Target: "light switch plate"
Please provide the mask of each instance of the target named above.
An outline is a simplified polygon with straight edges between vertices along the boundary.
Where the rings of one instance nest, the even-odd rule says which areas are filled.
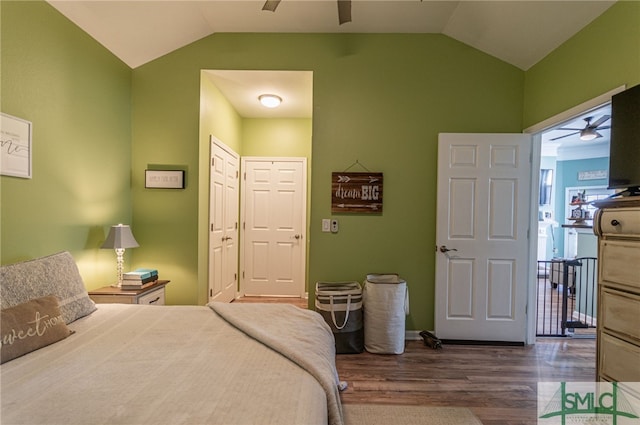
[[[330,219],[322,219],[322,232],[330,232],[331,230],[330,225],[331,227],[331,223]]]
[[[333,233],[337,233],[339,229],[338,222],[338,220],[336,219],[332,219],[331,222],[331,232]]]

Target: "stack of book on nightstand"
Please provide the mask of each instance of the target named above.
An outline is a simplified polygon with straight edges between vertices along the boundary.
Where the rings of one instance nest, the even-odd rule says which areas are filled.
[[[137,269],[129,272],[123,273],[123,278],[122,289],[129,290],[136,290],[143,289],[154,284],[158,279],[158,273],[157,269],[141,268]]]

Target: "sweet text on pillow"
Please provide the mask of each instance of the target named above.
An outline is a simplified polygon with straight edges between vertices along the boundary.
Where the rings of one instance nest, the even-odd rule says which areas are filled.
[[[31,300],[22,304],[2,310],[0,321],[0,348],[0,364],[63,339],[73,332],[67,327],[58,305],[58,299],[54,296],[47,296]]]

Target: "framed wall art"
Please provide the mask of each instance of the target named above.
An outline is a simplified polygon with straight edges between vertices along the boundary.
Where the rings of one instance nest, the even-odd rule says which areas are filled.
[[[352,213],[375,214],[381,214],[383,207],[383,173],[377,172],[363,172],[359,173],[349,172],[333,172],[331,189],[332,195],[331,213]]]
[[[151,170],[147,169],[145,172],[145,188],[185,189],[185,170]]]
[[[1,143],[0,150],[0,174],[3,175],[30,179],[32,176],[32,122],[3,113],[0,114],[0,139]]]

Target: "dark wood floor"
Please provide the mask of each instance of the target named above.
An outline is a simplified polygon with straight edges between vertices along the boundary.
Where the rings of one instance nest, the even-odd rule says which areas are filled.
[[[546,338],[538,340],[537,344],[525,347],[504,347],[445,345],[442,350],[432,350],[419,341],[407,341],[405,353],[401,355],[380,355],[367,353],[337,356],[337,367],[341,379],[348,381],[349,387],[342,395],[342,403],[368,403],[469,407],[485,425],[498,424],[535,424],[537,416],[537,382],[542,381],[592,381],[595,376],[595,341],[591,339]]]
[[[540,336],[565,336],[567,332],[563,333],[562,324],[562,286],[554,288],[547,277],[538,278],[537,299],[536,307],[537,309],[537,323],[536,334]],[[595,309],[595,300],[587,299],[583,296],[576,300],[576,295],[572,292],[567,298],[567,302],[568,320],[580,321],[587,325],[587,328],[578,328],[580,334],[590,334],[595,336],[595,328],[597,324],[597,320],[591,316],[579,315],[578,310],[583,310]]]
[[[409,405],[453,406],[466,407],[472,410],[484,425],[537,424],[537,382],[592,381],[595,376],[595,340],[575,338],[539,338],[536,345],[521,347],[503,347],[447,345],[441,350],[433,350],[425,346],[422,341],[407,341],[405,352],[401,355],[383,355],[366,353],[337,355],[336,363],[341,380],[348,381],[349,388],[341,394],[343,403],[365,403]],[[282,299],[245,299],[244,302],[290,302],[306,308],[306,300]]]

